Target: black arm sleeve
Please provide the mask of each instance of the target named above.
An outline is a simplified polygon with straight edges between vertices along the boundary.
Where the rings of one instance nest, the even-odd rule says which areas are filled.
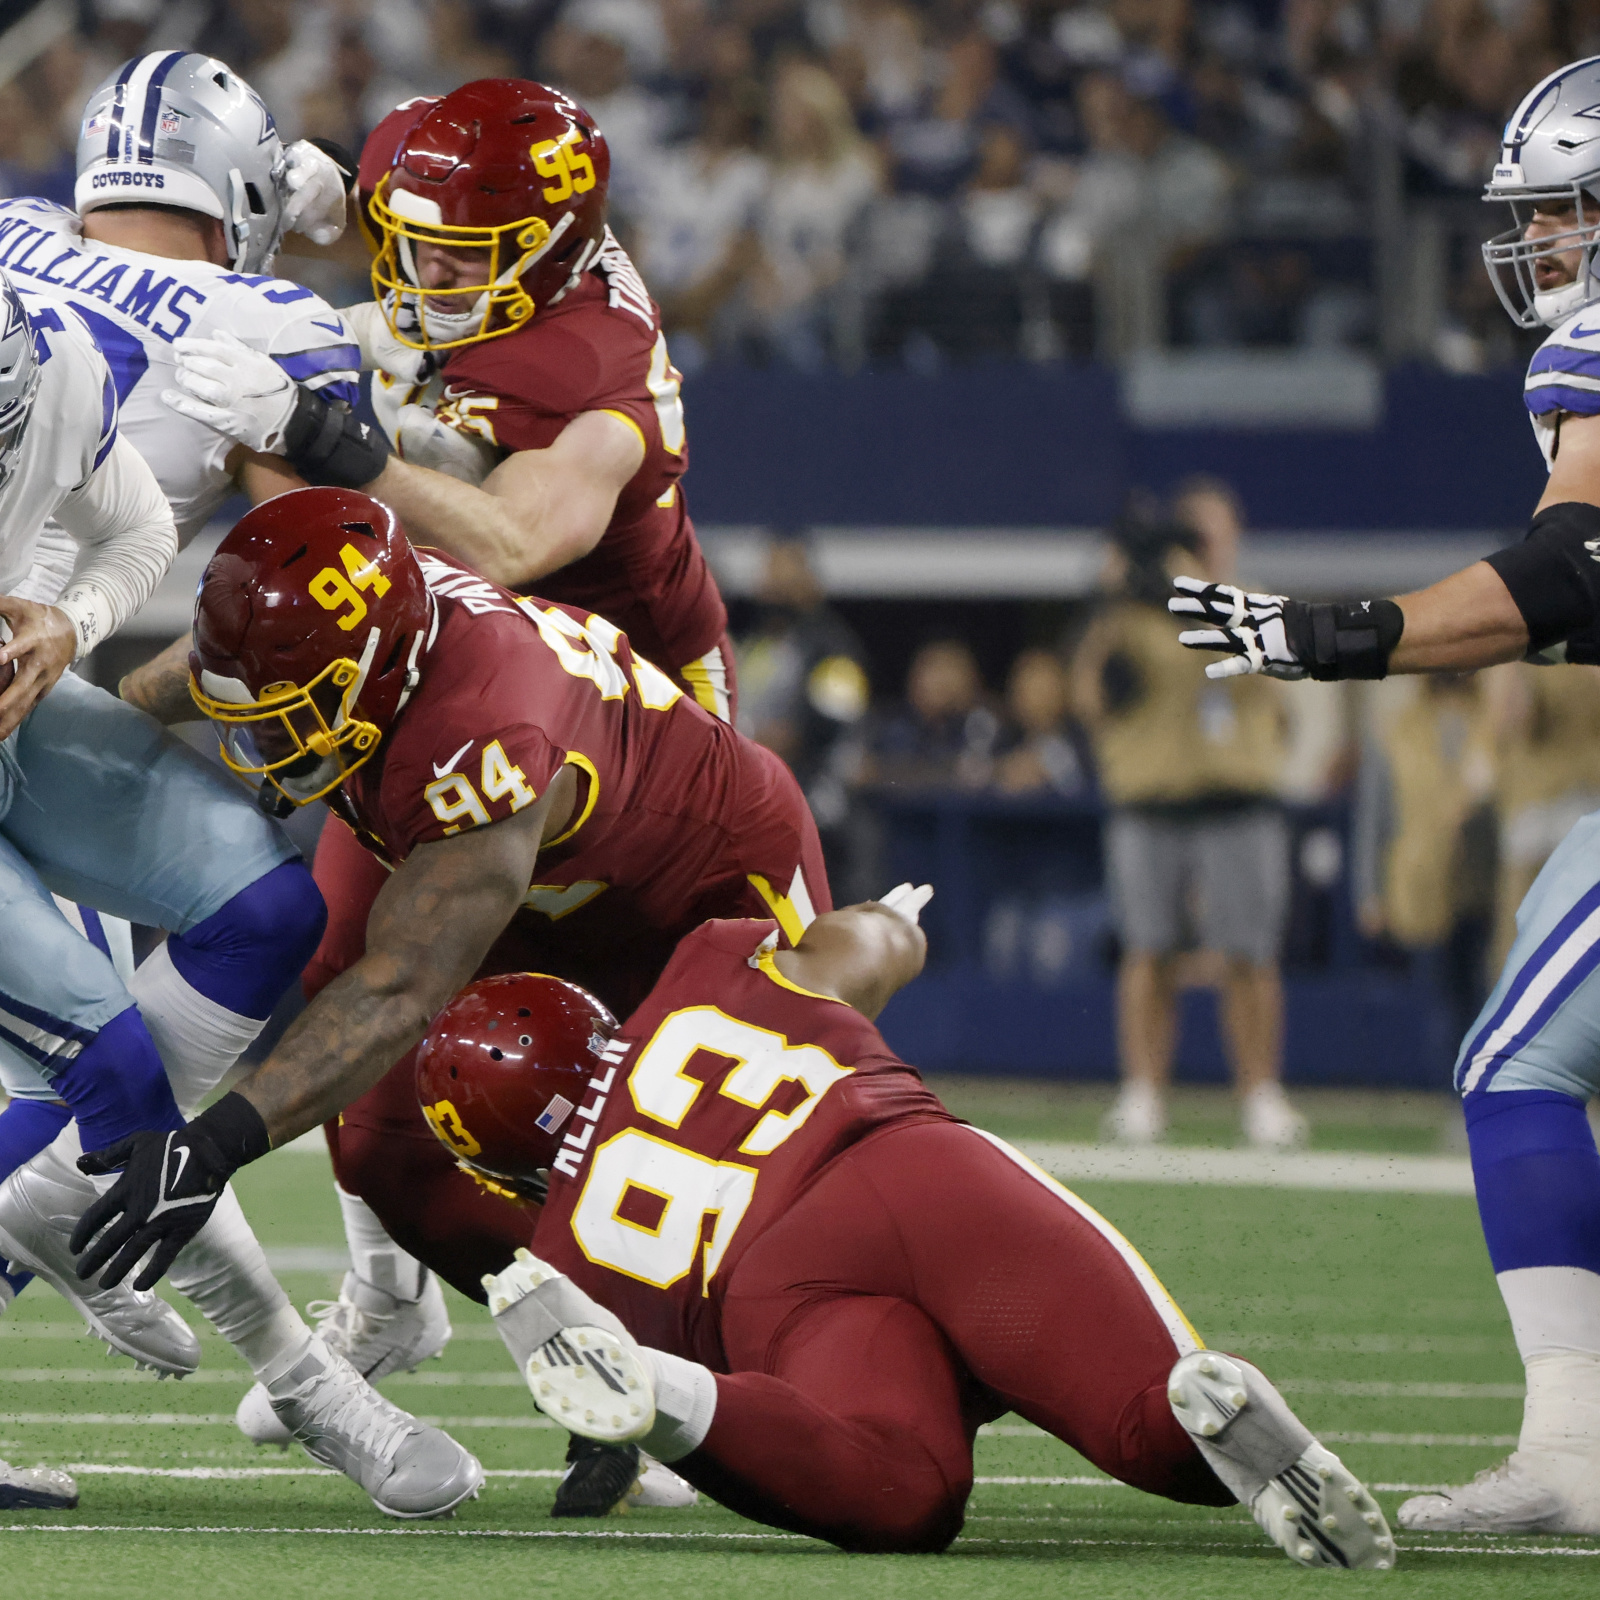
[[[1600,622],[1600,507],[1578,502],[1563,502],[1537,513],[1524,540],[1485,558],[1505,584],[1528,627],[1531,652],[1541,651]]]
[[[297,385],[296,407],[285,428],[285,454],[291,466],[310,484],[362,489],[381,474],[391,452],[383,432],[361,421],[343,400],[328,401],[302,384]]]

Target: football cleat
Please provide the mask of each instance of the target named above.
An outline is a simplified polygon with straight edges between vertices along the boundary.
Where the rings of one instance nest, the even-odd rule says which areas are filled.
[[[312,1301],[306,1308],[317,1333],[332,1350],[346,1359],[372,1384],[401,1371],[412,1372],[424,1361],[441,1356],[453,1333],[442,1292],[433,1273],[423,1269],[421,1293],[415,1302],[404,1301],[348,1272],[336,1301]]]
[[[19,1469],[0,1459],[0,1510],[45,1509],[49,1510],[74,1509],[79,1505],[79,1493],[74,1480],[66,1472],[44,1467]]]
[[[577,1435],[607,1443],[622,1443],[645,1436],[656,1422],[652,1380],[642,1353],[617,1318],[561,1274],[520,1248],[510,1268],[482,1279],[497,1327],[541,1411]]]
[[[1407,1531],[1433,1533],[1532,1534],[1537,1533],[1600,1534],[1600,1526],[1577,1514],[1564,1495],[1535,1477],[1536,1464],[1520,1449],[1499,1465],[1479,1473],[1472,1483],[1410,1498],[1401,1504],[1396,1521]]]
[[[180,1315],[152,1292],[133,1290],[126,1281],[110,1289],[78,1279],[69,1240],[80,1214],[98,1195],[92,1183],[52,1149],[12,1173],[0,1187],[0,1255],[11,1272],[28,1271],[47,1281],[79,1312],[93,1333],[110,1347],[110,1351],[131,1357],[139,1369],[180,1378],[195,1372],[200,1363],[200,1342]]]
[[[401,1300],[347,1272],[337,1301],[312,1301],[306,1309],[315,1322],[315,1330],[330,1350],[347,1360],[372,1384],[399,1371],[413,1372],[423,1361],[439,1357],[454,1333],[436,1276],[424,1269],[421,1294],[415,1303]],[[264,1388],[258,1384],[247,1393],[236,1411],[236,1426],[255,1444],[287,1447],[291,1437],[279,1421]]]
[[[1294,1561],[1303,1566],[1387,1570],[1395,1565],[1395,1544],[1377,1502],[1340,1460],[1310,1435],[1262,1373],[1242,1360],[1202,1349],[1178,1360],[1169,1378],[1168,1398],[1174,1413],[1223,1482],[1247,1505],[1260,1528]]]
[[[698,1504],[698,1491],[669,1467],[641,1451],[639,1478],[626,1497],[626,1506],[643,1509],[684,1509]]]
[[[572,1435],[566,1455],[567,1469],[558,1487],[550,1515],[554,1517],[602,1517],[625,1506],[631,1493],[638,1487],[641,1467],[641,1453],[635,1443],[612,1445]]]
[[[343,1472],[368,1493],[377,1509],[396,1519],[423,1519],[447,1516],[466,1499],[476,1498],[485,1479],[478,1460],[441,1430],[425,1425],[377,1393],[350,1364],[313,1335],[307,1351],[286,1374],[266,1386],[272,1408],[287,1431],[315,1461]]]

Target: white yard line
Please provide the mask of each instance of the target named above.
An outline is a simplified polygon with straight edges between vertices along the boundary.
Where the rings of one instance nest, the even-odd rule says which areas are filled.
[[[1133,1147],[1018,1140],[1014,1146],[1062,1182],[1100,1180],[1221,1186],[1254,1186],[1313,1190],[1410,1192],[1469,1196],[1474,1193],[1470,1163],[1465,1157],[1398,1155],[1345,1152],[1274,1152],[1243,1149],[1208,1149],[1167,1146]]]
[[[8,1426],[90,1426],[156,1428],[193,1427],[236,1427],[234,1414],[153,1412],[139,1413],[58,1412],[0,1412],[0,1428]],[[432,1426],[450,1429],[467,1428],[555,1430],[559,1425],[541,1415],[495,1416],[440,1416],[417,1413],[416,1420]]]
[[[599,1529],[578,1530],[363,1528],[251,1526],[224,1527],[196,1526],[53,1524],[0,1524],[0,1534],[100,1534],[123,1535],[381,1537],[440,1539],[692,1541],[754,1543],[776,1542],[822,1544],[802,1536],[773,1532],[713,1532]],[[959,1544],[1068,1547],[1133,1548],[1161,1550],[1177,1554],[1198,1548],[1238,1551],[1241,1541],[1206,1541],[1198,1545],[1189,1541],[1073,1538],[975,1538],[958,1539]],[[1401,1552],[1465,1554],[1479,1556],[1541,1556],[1600,1557],[1600,1545],[1585,1547],[1508,1545],[1447,1546],[1409,1543],[1400,1545]]]

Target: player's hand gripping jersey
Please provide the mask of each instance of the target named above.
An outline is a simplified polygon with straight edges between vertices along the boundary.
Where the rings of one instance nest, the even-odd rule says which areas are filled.
[[[543,848],[524,906],[491,956],[490,971],[524,968],[560,972],[627,1008],[640,999],[680,936],[708,916],[771,907],[797,939],[814,906],[826,910],[824,871],[798,788],[781,761],[705,712],[607,621],[538,599],[519,599],[435,552],[420,551],[424,573],[438,606],[438,630],[422,662],[421,683],[374,759],[347,779],[338,813],[354,824],[364,844],[397,863],[418,845],[503,819],[529,805],[568,764],[579,772],[578,807],[564,830]],[[366,911],[329,883],[330,940],[365,929]]]
[[[356,402],[360,354],[341,316],[311,291],[281,278],[236,272],[205,261],[168,259],[83,239],[75,214],[40,199],[0,200],[0,265],[21,289],[35,288],[72,306],[94,337],[110,369],[123,431],[152,468],[172,507],[180,541],[185,544],[236,488],[226,463],[234,442],[162,404],[161,391],[175,386],[173,341],[186,336],[214,337],[225,330],[276,359],[290,376],[331,398]],[[76,554],[58,532],[45,540],[40,592],[23,591],[28,598],[52,601]]]
[[[744,1252],[790,1209],[833,1158],[883,1126],[955,1121],[913,1070],[893,1054],[872,1022],[844,1002],[806,992],[783,978],[772,958],[774,924],[714,920],[683,939],[656,988],[605,1050],[608,1068],[568,1119],[531,1249],[619,1315],[638,1341],[726,1371],[719,1324],[723,1290]]]

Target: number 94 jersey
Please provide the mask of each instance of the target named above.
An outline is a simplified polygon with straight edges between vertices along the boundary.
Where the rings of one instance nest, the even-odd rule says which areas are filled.
[[[578,1108],[565,1110],[564,1136],[531,1248],[618,1315],[638,1341],[726,1371],[719,1327],[721,1297],[741,1256],[768,1226],[785,1215],[833,1158],[889,1124],[954,1120],[913,1070],[892,1053],[873,1024],[845,1003],[801,989],[781,975],[772,956],[778,929],[768,921],[711,921],[683,939],[657,985],[606,1050],[607,1066]]]

